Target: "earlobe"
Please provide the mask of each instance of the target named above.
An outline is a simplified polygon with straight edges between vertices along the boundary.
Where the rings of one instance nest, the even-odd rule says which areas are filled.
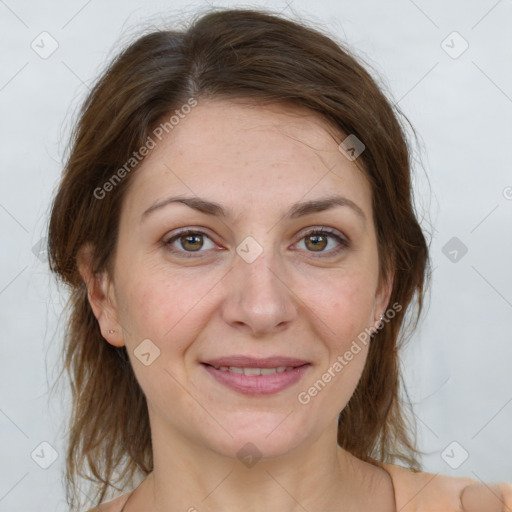
[[[91,246],[87,244],[80,249],[77,256],[77,261],[78,269],[86,287],[88,300],[92,310],[97,320],[104,338],[110,343],[115,346],[122,346],[125,344],[123,339],[121,327],[118,321],[117,306],[113,297],[113,283],[111,283],[108,273],[104,271],[97,273],[93,272],[92,258],[93,250]]]
[[[381,324],[386,314],[391,296],[394,279],[393,280],[393,275],[389,275],[387,278],[383,279],[380,283],[375,297],[374,320],[376,326]]]

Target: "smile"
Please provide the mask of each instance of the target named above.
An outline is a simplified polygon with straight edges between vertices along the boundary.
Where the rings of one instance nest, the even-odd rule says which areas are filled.
[[[202,363],[201,365],[217,383],[236,392],[251,396],[268,395],[277,393],[299,382],[310,367],[311,365],[307,363],[297,367],[285,366],[269,368],[249,368],[251,367],[221,366],[217,367],[209,364]]]
[[[211,365],[215,368],[222,371],[227,371],[235,373],[242,374],[249,376],[267,375],[271,375],[277,373],[281,373],[288,370],[293,370],[294,367],[285,367],[283,366],[275,368],[253,368],[245,367],[243,368],[231,366],[232,367],[222,366],[218,367]]]

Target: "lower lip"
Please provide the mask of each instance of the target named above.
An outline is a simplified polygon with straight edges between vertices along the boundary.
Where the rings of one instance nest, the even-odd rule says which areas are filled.
[[[276,393],[291,386],[299,381],[310,366],[309,364],[279,373],[268,375],[263,375],[249,376],[228,371],[219,370],[203,363],[202,366],[220,383],[238,392],[248,395],[267,395]]]

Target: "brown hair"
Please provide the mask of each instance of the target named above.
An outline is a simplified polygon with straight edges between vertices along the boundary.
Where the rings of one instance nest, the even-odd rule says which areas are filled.
[[[133,172],[127,172],[100,200],[95,193],[145,142],[160,121],[191,98],[248,99],[264,104],[285,101],[314,111],[342,134],[353,134],[366,145],[358,160],[371,186],[374,218],[377,234],[381,277],[394,275],[390,304],[397,303],[403,307],[385,324],[369,347],[368,359],[358,386],[339,418],[338,444],[355,456],[374,464],[400,461],[413,470],[420,470],[414,421],[405,414],[398,351],[405,341],[404,328],[411,304],[416,303],[415,328],[422,309],[425,284],[428,280],[428,247],[414,211],[411,181],[411,156],[404,128],[399,119],[397,106],[392,106],[371,76],[345,46],[317,29],[263,10],[219,9],[198,16],[185,31],[157,30],[140,37],[115,58],[88,95],[72,135],[71,149],[52,207],[49,229],[49,256],[51,269],[69,286],[71,293],[63,363],[70,377],[73,401],[66,461],[67,501],[73,509],[77,495],[76,476],[87,478],[97,491],[94,503],[101,503],[110,487],[121,482],[121,490],[137,475],[152,472],[152,449],[146,400],[131,368],[125,347],[116,348],[104,340],[88,301],[86,288],[77,269],[77,251],[87,243],[93,244],[93,272],[109,269],[115,248],[121,204]],[[83,471],[86,461],[93,476]]]

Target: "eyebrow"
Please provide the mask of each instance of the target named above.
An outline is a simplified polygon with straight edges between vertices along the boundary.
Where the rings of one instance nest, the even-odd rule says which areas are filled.
[[[350,207],[365,223],[366,219],[365,212],[355,203],[346,197],[337,195],[327,197],[303,202],[296,203],[292,205],[285,217],[290,219],[294,219],[314,213],[325,211],[333,208],[337,206]],[[151,213],[170,204],[177,203],[184,204],[191,208],[208,215],[226,218],[232,217],[233,213],[230,209],[226,209],[220,204],[197,197],[174,196],[157,202],[144,211],[141,218],[141,222]]]

